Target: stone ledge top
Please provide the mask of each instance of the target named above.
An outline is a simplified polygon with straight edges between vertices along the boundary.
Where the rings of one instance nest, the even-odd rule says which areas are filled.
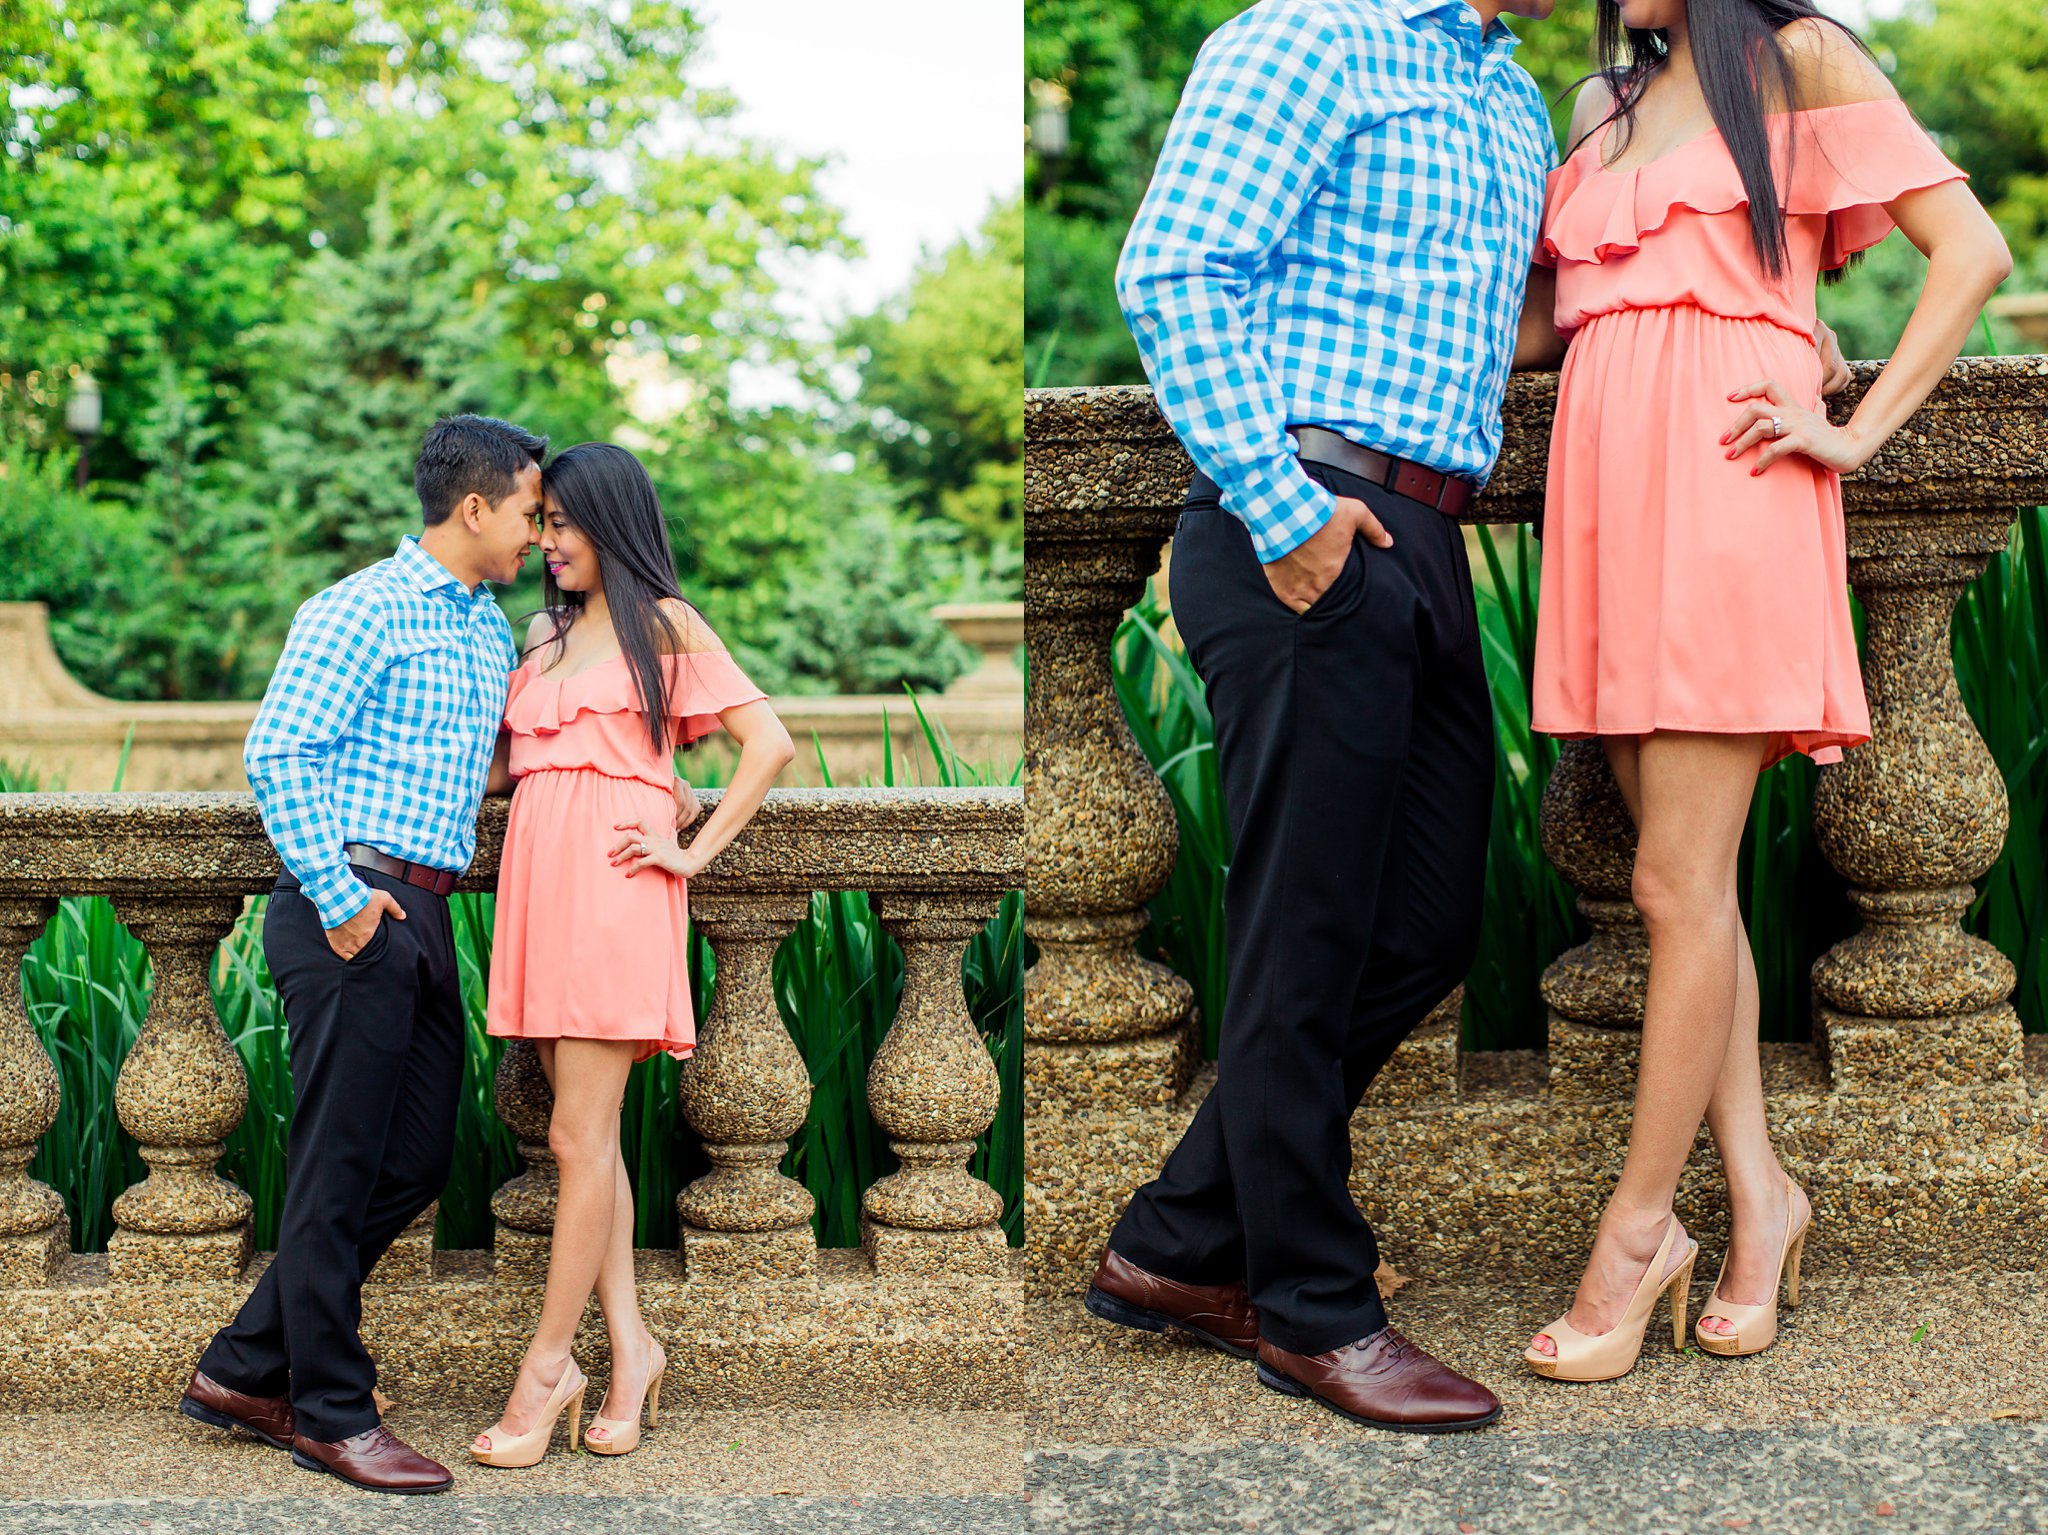
[[[2048,355],[1958,359],[1924,405],[1843,488],[1850,515],[1906,511],[1929,514],[1977,511],[2008,514],[2017,507],[2048,502]],[[1144,385],[1026,390],[1026,516],[1038,521],[1130,508],[1179,505],[1191,467]],[[1510,380],[1504,411],[1504,449],[1486,493],[1474,506],[1472,521],[1529,520],[1541,505],[1557,374],[1521,372]],[[1882,361],[1852,363],[1854,382],[1829,404],[1835,420],[1844,420],[1882,368]]]
[[[1021,888],[1024,866],[1022,788],[776,789],[708,872],[691,882],[693,895],[796,894],[822,889],[923,894],[990,892]],[[265,891],[280,868],[250,794],[243,792],[0,794],[0,898],[46,898],[70,895],[243,895]],[[510,800],[493,796],[479,815],[477,853],[459,889],[487,891],[494,887]],[[718,804],[719,790],[705,790],[698,826]]]

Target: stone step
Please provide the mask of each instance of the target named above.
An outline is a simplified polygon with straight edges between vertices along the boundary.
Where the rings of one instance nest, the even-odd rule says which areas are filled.
[[[707,1344],[638,1453],[615,1461],[557,1451],[523,1474],[469,1466],[461,1448],[493,1415],[510,1373],[472,1382],[467,1397],[401,1385],[390,1423],[456,1471],[456,1492],[435,1499],[383,1499],[306,1472],[257,1441],[204,1428],[169,1409],[82,1411],[66,1405],[0,1417],[0,1535],[92,1528],[96,1535],[227,1535],[280,1528],[335,1532],[548,1529],[578,1535],[627,1530],[942,1535],[957,1531],[1470,1530],[1495,1535],[1561,1531],[2012,1532],[2048,1530],[2048,1382],[2035,1343],[2048,1329],[2048,1299],[2034,1274],[1911,1276],[1812,1273],[1771,1352],[1735,1362],[1652,1347],[1625,1380],[1586,1387],[1539,1381],[1518,1366],[1521,1343],[1564,1303],[1557,1286],[1465,1286],[1425,1277],[1397,1285],[1389,1307],[1403,1331],[1499,1390],[1508,1412],[1482,1434],[1433,1439],[1376,1433],[1257,1387],[1250,1366],[1176,1338],[1135,1334],[1089,1318],[1073,1296],[1023,1306],[1020,1368],[1005,1372],[1000,1410],[883,1406],[850,1395],[839,1408],[719,1406],[714,1349]],[[793,1398],[811,1395],[800,1355],[772,1362]]]

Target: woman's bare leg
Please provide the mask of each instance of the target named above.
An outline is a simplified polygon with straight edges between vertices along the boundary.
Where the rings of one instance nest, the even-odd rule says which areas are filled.
[[[616,1209],[620,1106],[635,1047],[629,1042],[566,1038],[556,1041],[542,1059],[555,1092],[548,1139],[559,1168],[559,1191],[541,1319],[524,1358],[500,1424],[479,1437],[479,1448],[488,1448],[491,1435],[516,1436],[533,1428],[567,1367],[571,1346],[612,1240]]]
[[[595,1292],[608,1329],[611,1369],[599,1415],[619,1421],[643,1398],[653,1360],[654,1342],[639,1307],[634,1268],[634,1208],[629,1174],[620,1148],[615,1159],[616,1201],[611,1240],[596,1280]],[[589,1432],[598,1440],[610,1437],[602,1426],[593,1426]]]
[[[1723,1069],[1736,1017],[1738,916],[1735,875],[1740,839],[1764,746],[1763,737],[1659,732],[1618,753],[1617,775],[1640,826],[1632,892],[1649,936],[1651,959],[1639,1071],[1628,1153],[1566,1321],[1587,1336],[1608,1332],[1618,1322],[1671,1222],[1676,1185]],[[1555,1353],[1553,1340],[1539,1334],[1533,1345],[1540,1353]],[[1672,1267],[1683,1261],[1682,1249],[1672,1254]]]
[[[1771,1299],[1776,1290],[1779,1256],[1788,1222],[1798,1223],[1810,1213],[1804,1192],[1795,1189],[1788,1198],[1788,1183],[1770,1136],[1761,1081],[1759,1041],[1759,987],[1747,933],[1738,926],[1738,985],[1735,1024],[1706,1118],[1723,1163],[1730,1193],[1731,1237],[1726,1269],[1716,1293],[1734,1304],[1761,1304]],[[1732,1335],[1735,1326],[1722,1316],[1703,1316],[1700,1324],[1706,1331]]]

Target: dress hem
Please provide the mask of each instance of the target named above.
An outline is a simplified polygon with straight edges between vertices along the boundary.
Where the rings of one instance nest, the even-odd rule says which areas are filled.
[[[488,1037],[512,1040],[520,1039],[535,1040],[586,1039],[654,1048],[635,1058],[642,1061],[658,1053],[665,1053],[679,1060],[687,1059],[695,1052],[695,1040],[679,1046],[670,1043],[666,1037],[600,1035],[569,1030],[549,1031],[524,1027],[516,1031],[504,1029],[487,1024],[486,1033]]]
[[[1772,750],[1762,765],[1761,772],[1794,753],[1803,753],[1823,766],[1840,761],[1843,750],[1868,744],[1872,738],[1869,733],[1819,727],[1793,727],[1747,724],[1702,724],[1662,721],[1639,727],[1614,727],[1610,726],[1554,728],[1532,720],[1530,729],[1560,740],[1582,740],[1616,736],[1643,736],[1662,732],[1728,735],[1761,735],[1772,739]]]

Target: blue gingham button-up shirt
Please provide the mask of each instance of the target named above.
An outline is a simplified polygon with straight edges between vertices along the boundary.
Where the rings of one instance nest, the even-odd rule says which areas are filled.
[[[269,837],[328,928],[341,924],[368,904],[369,889],[345,860],[343,844],[362,841],[398,858],[459,872],[473,858],[476,819],[503,713],[513,656],[510,626],[487,588],[470,591],[409,535],[392,557],[357,572],[306,601],[298,611],[245,746],[244,762]]]
[[[1202,47],[1117,265],[1117,292],[1160,406],[1199,469],[1218,484],[1224,506],[1247,524],[1261,560],[1280,559],[1329,520],[1335,499],[1301,470],[1286,425],[1320,424],[1363,446],[1483,482],[1500,450],[1501,407],[1554,145],[1541,91],[1511,56],[1517,39],[1497,21],[1487,33],[1465,0],[1263,0],[1217,30]]]

